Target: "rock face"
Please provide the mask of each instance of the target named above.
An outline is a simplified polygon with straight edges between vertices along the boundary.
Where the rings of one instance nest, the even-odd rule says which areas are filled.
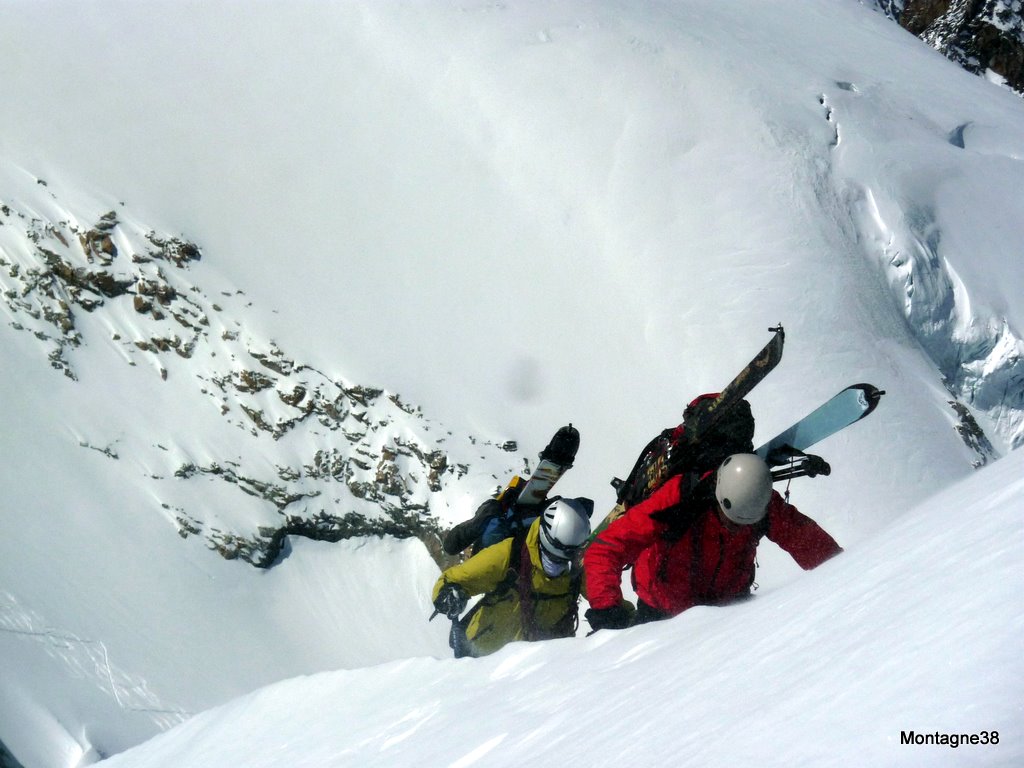
[[[83,408],[112,408],[110,403],[95,403],[97,374],[106,381],[102,397],[119,401],[109,433],[79,424],[74,412],[55,415],[81,436],[78,445],[147,470],[132,482],[144,483],[157,503],[154,511],[170,520],[183,538],[199,537],[222,555],[265,567],[275,563],[288,534],[328,540],[376,534],[432,539],[443,525],[438,518],[453,497],[481,498],[523,465],[513,457],[515,443],[494,444],[449,434],[395,394],[339,380],[288,356],[274,341],[247,334],[243,317],[247,303],[241,291],[223,291],[211,298],[193,280],[193,269],[205,256],[196,244],[137,225],[116,209],[86,218],[62,207],[50,190],[36,191],[45,201],[0,200],[0,316],[7,319],[0,332],[31,334],[48,364],[82,391]],[[81,367],[88,367],[90,384],[81,381]],[[119,361],[134,371],[118,373]]]
[[[977,74],[994,73],[1019,94],[1024,95],[1024,2],[1020,0],[901,0],[890,0],[879,5],[902,26],[969,71]]]

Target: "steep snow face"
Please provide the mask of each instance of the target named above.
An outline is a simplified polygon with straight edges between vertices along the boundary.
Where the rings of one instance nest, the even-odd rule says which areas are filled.
[[[0,310],[5,375],[0,378],[0,401],[4,402],[2,527],[9,532],[0,543],[0,739],[26,767],[85,764],[139,742],[207,707],[268,682],[329,667],[359,667],[446,648],[444,627],[424,621],[430,610],[427,589],[438,568],[418,540],[360,539],[330,547],[286,539],[288,533],[327,539],[390,532],[402,536],[436,530],[436,517],[461,519],[514,470],[512,446],[451,434],[394,395],[353,384],[289,358],[263,330],[265,320],[242,292],[202,266],[203,255],[193,243],[147,228],[122,204],[53,186],[5,163],[0,176]],[[276,567],[267,575],[240,561]]]
[[[899,77],[851,57],[818,74],[833,74],[831,81],[822,81],[815,109],[823,124],[817,129],[803,120],[808,103],[788,114],[772,115],[776,129],[791,141],[791,132],[828,135],[828,151],[809,145],[806,187],[818,193],[817,209],[835,219],[879,268],[909,329],[940,373],[952,397],[976,411],[999,446],[1012,449],[1024,445],[1024,319],[1017,295],[1024,284],[1024,262],[1016,255],[1024,238],[1024,200],[1013,191],[1023,183],[1024,109],[1020,100],[980,82],[968,85],[969,76],[950,67],[925,75],[935,64],[926,56],[900,56]],[[804,72],[820,58],[814,46],[794,50],[795,69]],[[775,71],[772,76],[798,92],[809,85],[796,71],[790,80],[785,71]],[[786,20],[768,19],[766,34],[785,37]],[[962,102],[960,87],[978,92],[975,104]],[[917,98],[914,91],[926,83],[928,99]],[[808,24],[813,24],[817,9],[804,8]],[[877,61],[895,61],[879,47]],[[988,9],[992,19],[1001,15],[999,7]]]
[[[12,3],[5,6],[0,45],[13,64],[0,82],[6,120],[0,150],[18,173],[2,176],[4,267],[0,267],[4,402],[0,657],[0,738],[29,766],[71,765],[126,748],[190,715],[281,678],[447,652],[443,625],[425,622],[436,567],[416,542],[354,542],[323,550],[294,541],[269,572],[206,551],[231,542],[223,532],[277,527],[297,510],[377,514],[403,496],[389,465],[409,472],[408,501],[460,520],[522,461],[500,447],[512,436],[531,458],[556,427],[572,420],[584,438],[576,466],[558,489],[612,507],[611,477],[626,473],[640,448],[699,393],[720,390],[782,321],[789,335],[783,364],[751,395],[760,442],[848,384],[866,380],[889,392],[872,418],[818,446],[834,468],[831,477],[793,482],[793,498],[852,553],[924,497],[969,475],[978,456],[953,431],[968,406],[949,407],[953,367],[936,363],[977,326],[1007,327],[1006,348],[990,364],[1011,363],[1020,323],[1020,101],[949,63],[877,14],[852,1],[787,2],[341,3]],[[112,274],[25,307],[28,269],[48,269],[44,247],[60,273]],[[757,581],[766,595],[804,574],[766,544]],[[430,490],[431,468],[403,453],[403,446],[449,455],[444,491]],[[158,242],[195,242],[203,258],[167,261]],[[814,722],[823,705],[792,692],[790,718]],[[355,488],[377,487],[378,502],[358,498],[339,460],[349,449]],[[913,262],[914,301],[907,305],[908,280],[888,243]],[[1013,406],[988,411],[1013,443]],[[702,623],[683,622],[689,638],[710,630],[719,611]],[[614,648],[615,659],[647,663],[632,645]],[[461,699],[483,710],[468,678]],[[766,670],[765,698],[780,685]],[[575,683],[579,667],[552,679]],[[1018,379],[1001,375],[1010,395]]]
[[[1018,765],[1024,758],[1024,736],[1019,732],[1020,690],[1024,674],[1018,639],[1024,626],[1024,570],[1019,567],[1024,528],[1024,455],[1019,452],[915,508],[855,551],[845,553],[795,583],[735,607],[692,609],[672,621],[543,644],[512,644],[490,658],[474,660],[415,659],[370,670],[326,673],[269,687],[205,714],[110,761],[111,768],[155,768],[172,765],[208,768],[243,765],[253,768],[330,768],[346,766],[548,764],[555,754],[582,765],[831,766],[852,760],[867,765]]]
[[[1024,282],[1024,262],[1017,255],[1024,238],[1024,199],[1013,191],[1024,183],[1024,102],[954,68],[937,66],[927,55],[915,55],[911,44],[899,57],[899,77],[870,63],[898,61],[892,50],[878,45],[872,55],[857,57],[848,39],[835,41],[847,57],[820,68],[816,104],[810,104],[806,72],[820,62],[820,51],[813,46],[796,46],[792,66],[772,71],[775,88],[783,84],[805,99],[789,111],[765,111],[775,138],[792,146],[796,137],[809,141],[799,172],[806,173],[799,186],[817,196],[812,205],[821,222],[833,223],[876,264],[910,330],[939,371],[952,397],[974,408],[1000,446],[1013,449],[1024,443],[1024,315],[1017,297]],[[766,19],[765,35],[784,40],[789,22],[784,15]],[[818,16],[816,6],[804,8],[804,22],[813,27]],[[870,16],[850,18],[853,25],[868,26]],[[879,35],[900,37],[901,30],[877,29]],[[978,94],[973,104],[962,100],[965,90]],[[928,97],[922,100],[914,91],[924,87]],[[818,127],[806,118],[816,113]],[[751,66],[750,79],[759,77]]]
[[[46,554],[52,568],[35,570],[36,593],[5,572],[0,593],[0,688],[5,693],[0,708],[3,741],[25,768],[85,765],[139,743],[213,706],[271,682],[328,669],[361,668],[415,656],[447,654],[447,627],[425,621],[431,610],[426,589],[437,577],[437,566],[417,540],[356,539],[335,544],[299,539],[290,540],[279,565],[264,571],[202,551],[192,554],[166,537],[166,529],[143,516],[133,523],[110,518],[113,510],[79,504],[80,525],[57,530],[41,516],[54,517],[51,510],[39,508],[21,525],[28,532],[21,542],[39,541],[38,528],[51,535]],[[26,553],[6,542],[0,544],[0,558],[26,557]]]
[[[885,268],[892,290],[914,332],[940,370],[952,394],[987,415],[995,433],[1012,449],[1024,445],[1024,332],[1011,295],[1023,284],[1019,258],[1005,258],[1021,243],[1019,195],[1008,194],[1007,180],[1017,179],[1024,154],[1024,138],[1012,113],[958,120],[956,113],[930,112],[907,128],[918,136],[884,134],[871,129],[858,137],[871,147],[852,148],[851,155],[870,150],[874,163],[880,150],[896,168],[908,162],[909,144],[950,144],[945,152],[936,152],[937,165],[925,187],[909,184],[906,175],[898,172],[887,190],[854,181],[847,190],[861,210],[860,229],[865,241]],[[1020,0],[994,0],[984,3],[941,3],[876,0],[877,6],[931,46],[970,71],[1003,81],[990,67],[1009,74],[1017,91],[1021,89],[1024,18]],[[845,115],[831,112],[829,119],[835,119],[838,146],[841,120],[843,138],[851,138]],[[879,90],[867,94],[850,82],[857,99],[886,98]],[[840,94],[845,106],[851,99]]]
[[[554,427],[572,419],[581,429],[584,444],[573,480],[596,496],[654,432],[678,420],[680,405],[698,392],[720,389],[762,339],[759,330],[782,320],[792,332],[786,366],[755,406],[766,437],[851,380],[888,378],[892,365],[879,357],[879,338],[901,352],[909,337],[900,314],[878,304],[877,265],[858,262],[850,206],[831,181],[836,132],[821,101],[877,86],[891,98],[860,100],[870,110],[910,104],[878,120],[896,126],[914,119],[939,63],[896,26],[856,4],[809,4],[799,18],[780,3],[744,19],[728,8],[667,4],[624,12],[619,5],[389,5],[301,5],[287,13],[267,5],[244,15],[212,4],[184,22],[171,4],[154,3],[113,13],[16,9],[3,33],[14,51],[47,41],[77,63],[73,69],[44,58],[35,77],[60,88],[41,88],[28,76],[3,83],[5,101],[18,108],[2,146],[51,182],[61,175],[118,192],[159,229],[184,230],[256,304],[276,311],[268,333],[292,358],[329,371],[344,349],[346,377],[401,393],[456,432],[519,437],[522,445],[541,445]],[[990,110],[986,83],[964,83],[943,111]],[[955,419],[942,394],[929,393],[935,437]],[[49,115],[66,111],[89,116],[72,132],[56,130]],[[93,109],[93,82],[118,82],[103,110]],[[879,455],[851,469],[903,463],[899,455]],[[195,122],[183,125],[170,105],[182,105]],[[907,82],[890,83],[893,69],[915,72]],[[217,67],[197,64],[215,49]],[[781,47],[793,48],[794,61],[779,60]],[[889,182],[886,167],[873,191]],[[832,28],[857,29],[848,39]]]

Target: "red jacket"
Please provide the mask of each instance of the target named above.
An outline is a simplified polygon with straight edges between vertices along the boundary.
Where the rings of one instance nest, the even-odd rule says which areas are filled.
[[[765,520],[753,526],[727,526],[720,518],[713,499],[696,501],[695,516],[683,535],[675,541],[665,537],[670,525],[651,516],[680,502],[682,476],[674,476],[667,481],[647,499],[633,507],[599,534],[586,550],[583,563],[590,606],[599,609],[617,606],[622,599],[621,574],[625,566],[633,563],[633,584],[639,598],[648,605],[668,615],[676,615],[696,605],[713,605],[726,603],[748,594],[754,579],[756,550],[761,537],[766,536],[790,554],[804,570],[812,569],[842,550],[830,535],[773,491]]]

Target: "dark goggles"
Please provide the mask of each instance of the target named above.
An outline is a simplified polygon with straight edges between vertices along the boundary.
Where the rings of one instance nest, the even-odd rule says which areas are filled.
[[[553,559],[559,562],[568,563],[573,561],[578,554],[583,549],[582,545],[568,545],[554,537],[550,533],[547,529],[543,529],[541,544],[546,554]]]

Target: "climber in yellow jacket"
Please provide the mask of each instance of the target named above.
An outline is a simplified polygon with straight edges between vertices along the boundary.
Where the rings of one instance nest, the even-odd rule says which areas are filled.
[[[443,572],[433,588],[434,607],[453,621],[451,643],[456,657],[488,655],[512,641],[525,640],[530,641],[575,636],[580,580],[579,555],[590,534],[589,513],[593,504],[587,499],[557,499],[553,500],[523,535],[508,538],[482,550],[468,560]],[[484,595],[466,616],[459,618],[472,595]]]

